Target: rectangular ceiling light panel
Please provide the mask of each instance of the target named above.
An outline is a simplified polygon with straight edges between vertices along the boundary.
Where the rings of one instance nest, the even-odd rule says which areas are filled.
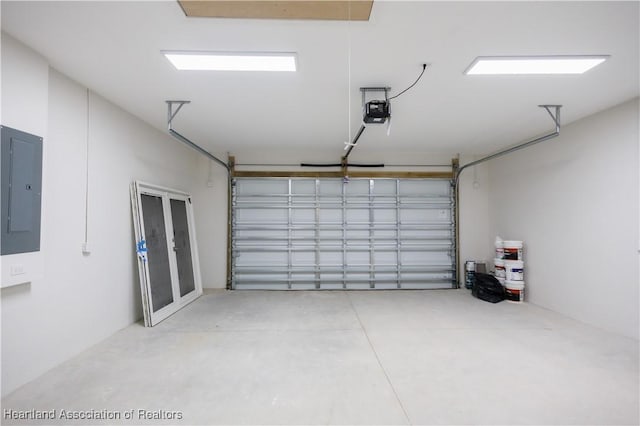
[[[295,53],[254,53],[216,52],[176,52],[164,51],[162,52],[171,63],[179,70],[203,70],[226,71],[278,71],[293,72],[297,70],[297,62]]]
[[[610,56],[604,55],[596,56],[531,56],[495,57],[477,57],[465,71],[466,75],[512,75],[535,74],[581,74],[605,61]]]

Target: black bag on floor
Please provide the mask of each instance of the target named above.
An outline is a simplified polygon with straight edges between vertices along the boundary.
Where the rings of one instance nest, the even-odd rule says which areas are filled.
[[[475,273],[475,280],[472,289],[472,295],[477,298],[488,302],[495,303],[505,300],[506,296],[504,289],[497,279],[491,275],[482,273]]]

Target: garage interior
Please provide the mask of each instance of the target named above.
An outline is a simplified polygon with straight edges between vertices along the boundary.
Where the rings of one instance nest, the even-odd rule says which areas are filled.
[[[211,1],[174,0],[141,2],[1,1],[2,191],[1,387],[3,424],[640,424],[639,356],[640,304],[640,6],[639,2]],[[496,237],[524,242],[524,302],[487,303],[466,287],[468,260],[493,273]],[[479,76],[480,66],[522,60],[593,61],[587,71],[512,71]],[[212,53],[229,59],[265,57],[287,69],[203,69]],[[201,62],[185,63],[191,53]]]

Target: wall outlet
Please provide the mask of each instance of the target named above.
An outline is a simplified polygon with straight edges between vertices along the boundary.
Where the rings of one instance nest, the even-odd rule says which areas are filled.
[[[91,249],[89,243],[87,242],[83,243],[82,244],[82,253],[86,255],[90,254],[91,253]]]
[[[25,270],[23,265],[21,264],[15,264],[10,266],[10,275],[13,276],[25,274]]]

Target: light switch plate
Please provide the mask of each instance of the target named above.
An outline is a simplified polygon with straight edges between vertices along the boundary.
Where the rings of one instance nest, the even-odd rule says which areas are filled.
[[[10,275],[13,276],[25,274],[25,270],[23,265],[21,264],[14,264],[10,266]]]

